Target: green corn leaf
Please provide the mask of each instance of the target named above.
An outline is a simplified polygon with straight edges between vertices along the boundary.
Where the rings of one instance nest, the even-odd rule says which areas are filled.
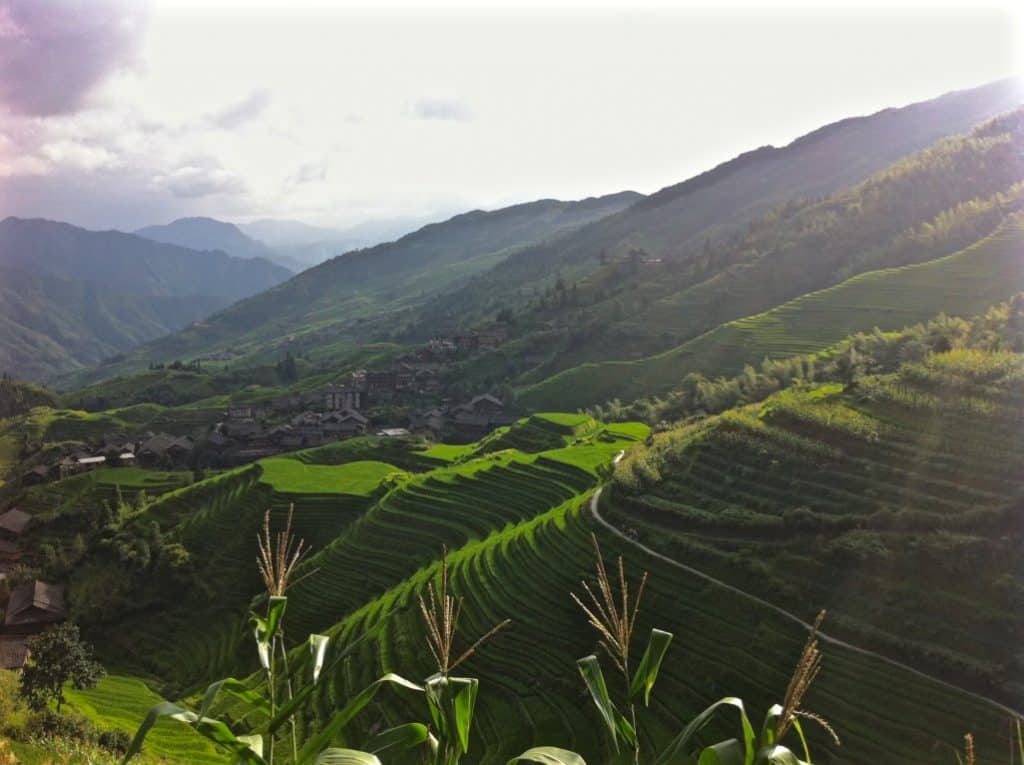
[[[585,761],[581,756],[574,752],[554,747],[543,746],[532,748],[509,761],[507,765],[514,765],[514,763],[533,763],[537,765],[586,765]]]
[[[261,617],[255,614],[251,614],[251,619],[254,629],[254,636],[261,667],[265,670],[269,670],[270,664],[270,642],[268,638],[268,632],[267,621]]]
[[[806,763],[806,765],[812,765],[811,757],[805,735],[802,729],[802,726],[798,718],[794,715],[793,722],[793,728],[797,733],[802,745]]]
[[[373,754],[363,751],[340,748],[331,748],[325,750],[319,754],[315,761],[315,765],[381,765],[380,760]]]
[[[790,750],[783,746],[764,747],[757,755],[754,765],[808,765],[802,761]]]
[[[700,731],[709,721],[716,711],[723,707],[731,706],[739,712],[741,727],[743,735],[744,765],[753,765],[755,756],[755,738],[754,731],[746,714],[742,700],[734,697],[726,697],[709,706],[690,722],[683,730],[662,752],[655,760],[654,765],[668,765],[672,763],[681,761],[685,756],[687,747],[694,735]]]
[[[313,667],[312,674],[314,683],[318,682],[319,676],[322,670],[330,638],[328,636],[320,634],[311,634],[309,637],[309,644],[313,661]]]
[[[236,758],[236,762],[246,765],[266,765],[262,756],[253,750],[247,742],[236,737],[224,723],[218,720],[206,717],[201,717],[192,711],[171,702],[162,702],[151,709],[140,726],[121,763],[126,764],[132,757],[140,752],[146,736],[158,719],[166,717],[186,723],[210,741],[228,751]]]
[[[206,717],[209,713],[215,700],[222,691],[228,693],[249,706],[251,711],[259,711],[269,715],[270,708],[269,701],[260,693],[251,689],[243,682],[233,678],[226,678],[212,684],[207,688],[198,713],[200,717]]]
[[[776,744],[776,732],[780,720],[784,712],[783,706],[775,704],[767,712],[763,723],[759,743],[759,748],[771,747]]]
[[[269,640],[277,636],[280,632],[287,604],[287,596],[271,596],[268,601],[268,609],[266,622],[267,638]]]
[[[577,660],[577,665],[594,702],[610,735],[615,752],[619,752],[619,738],[624,739],[630,746],[634,746],[636,742],[636,734],[631,724],[621,714],[611,700],[599,661],[595,655],[591,655]]]
[[[629,692],[630,698],[634,698],[643,692],[645,706],[649,705],[650,694],[656,680],[662,662],[674,634],[658,629],[652,629],[647,646],[631,682]]]
[[[368,705],[382,686],[389,684],[413,690],[423,692],[423,687],[417,685],[394,673],[388,673],[369,685],[353,698],[340,710],[334,714],[318,733],[307,741],[300,751],[298,760],[300,764],[316,762],[316,758],[321,752],[355,715]]]
[[[241,735],[237,737],[239,741],[247,745],[252,751],[261,756],[263,755],[263,737],[258,734],[253,734],[249,735]]]
[[[705,748],[701,753],[698,760],[698,765],[744,765],[747,760],[747,754],[742,743],[737,739],[729,739]]]
[[[275,716],[271,719],[267,729],[268,733],[273,734],[294,715],[297,710],[302,706],[315,688],[314,684],[310,683],[302,688],[285,704],[279,708]]]
[[[427,742],[429,733],[427,726],[420,723],[407,723],[382,731],[371,738],[364,746],[365,751],[375,754],[390,749],[401,751],[413,748]]]
[[[469,749],[469,739],[479,683],[476,678],[450,677],[435,675],[427,681],[425,691],[433,721],[443,740],[457,741],[460,749],[465,754]]]

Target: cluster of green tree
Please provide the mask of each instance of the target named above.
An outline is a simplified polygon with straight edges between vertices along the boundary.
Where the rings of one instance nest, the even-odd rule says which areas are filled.
[[[15,417],[26,413],[33,408],[39,406],[55,406],[56,401],[54,396],[44,388],[36,385],[16,380],[4,372],[0,377],[0,418]]]
[[[760,401],[781,390],[804,384],[834,382],[850,385],[867,376],[897,372],[901,365],[923,359],[931,353],[948,351],[953,348],[1008,349],[1019,351],[1024,349],[1024,293],[992,308],[983,315],[969,320],[941,315],[931,321],[893,332],[858,333],[825,352],[776,360],[765,359],[758,369],[748,364],[740,375],[711,379],[699,373],[691,373],[680,382],[679,387],[664,397],[651,397],[625,403],[616,399],[587,412],[597,419],[607,421],[641,420],[659,428],[690,417],[719,413],[738,406]]]

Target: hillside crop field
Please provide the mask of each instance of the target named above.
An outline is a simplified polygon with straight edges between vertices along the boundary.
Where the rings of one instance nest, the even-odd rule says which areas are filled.
[[[598,404],[616,397],[624,400],[667,392],[692,371],[712,375],[737,374],[746,364],[755,364],[766,358],[779,358],[823,350],[849,335],[861,331],[896,329],[928,319],[940,313],[970,317],[1024,289],[1024,224],[1017,220],[980,242],[960,252],[922,264],[865,273],[831,288],[799,297],[768,312],[725,324],[668,352],[633,362],[610,362],[580,365],[523,390],[518,398],[524,405],[569,409]]]
[[[609,503],[611,520],[637,528],[641,539],[668,555],[688,561],[745,590],[791,603],[805,617],[828,607],[835,630],[861,645],[869,645],[1019,706],[1024,702],[1017,647],[1024,625],[1012,601],[1019,584],[1020,492],[1017,480],[1024,465],[1020,380],[1024,374],[1024,357],[1014,353],[956,350],[904,366],[898,374],[864,379],[849,391],[838,383],[780,393],[763,402],[660,434],[652,445],[632,452],[619,467]]]
[[[259,604],[261,586],[254,567],[255,539],[266,509],[279,528],[293,506],[295,532],[314,547],[289,595],[287,638],[296,645],[292,659],[300,668],[308,658],[301,639],[317,630],[333,636],[326,676],[303,724],[311,728],[353,691],[387,670],[422,679],[432,672],[415,598],[438,573],[441,548],[448,547],[453,586],[465,600],[462,628],[468,639],[507,617],[513,624],[467,661],[464,671],[482,681],[470,762],[499,763],[532,744],[573,747],[593,762],[600,762],[602,748],[574,661],[594,649],[594,637],[569,595],[592,568],[591,533],[596,533],[606,556],[622,554],[632,579],[646,569],[651,575],[638,630],[660,627],[676,633],[645,728],[652,744],[666,741],[692,715],[725,693],[741,695],[756,714],[780,698],[807,631],[804,625],[766,603],[658,556],[617,532],[621,519],[618,488],[604,510],[615,525],[605,525],[590,507],[619,453],[644,453],[648,427],[636,423],[603,424],[583,414],[536,414],[475,444],[458,447],[379,438],[356,439],[258,462],[157,496],[126,523],[160,527],[164,545],[174,543],[188,553],[193,583],[162,589],[103,552],[91,552],[75,567],[69,596],[76,616],[114,675],[92,691],[73,694],[72,703],[102,726],[132,729],[155,693],[187,697],[221,675],[244,676],[257,668],[245,613]],[[932,764],[937,748],[956,744],[964,728],[975,732],[981,763],[988,765],[1005,744],[1007,711],[997,705],[880,657],[828,641],[824,669],[806,704],[840,728],[841,748],[815,733],[816,763],[882,762],[884,752],[906,763]],[[356,745],[369,729],[424,714],[408,697],[386,692],[346,733],[345,741]],[[215,762],[204,753],[183,757],[173,749],[196,743],[168,724],[152,740],[153,751],[177,762]],[[52,484],[50,491],[81,494],[83,477],[96,492],[111,479],[98,473]],[[839,628],[856,617],[855,600],[850,614],[837,602],[829,618]],[[829,389],[810,398],[824,407],[839,394]],[[731,727],[719,720],[708,733],[730,735]],[[338,665],[330,658],[352,644],[353,652]],[[651,533],[642,525],[641,542]]]

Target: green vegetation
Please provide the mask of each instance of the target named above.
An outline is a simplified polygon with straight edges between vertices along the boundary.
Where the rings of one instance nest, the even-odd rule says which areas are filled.
[[[21,674],[20,692],[32,710],[41,711],[54,702],[59,716],[64,700],[64,687],[70,683],[76,690],[84,690],[95,686],[106,672],[92,657],[92,649],[81,641],[78,629],[74,624],[63,623],[28,640],[29,659]]]
[[[1007,299],[1024,288],[1024,278],[1019,257],[1024,225],[1015,221],[981,242],[955,254],[922,264],[864,274],[827,290],[800,297],[766,313],[725,324],[666,353],[633,362],[609,362],[587,365],[561,373],[522,392],[518,400],[525,406],[581,407],[601,403],[617,397],[627,399],[666,392],[679,385],[688,373],[737,374],[745,365],[758,363],[764,358],[779,358],[823,350],[856,331],[893,330],[928,319],[941,312],[971,317],[997,301]]]
[[[657,625],[680,636],[657,678],[662,692],[638,713],[650,752],[662,749],[693,718],[725,692],[736,693],[754,708],[768,708],[786,686],[786,667],[797,660],[807,629],[769,606],[647,552],[590,517],[589,500],[617,453],[637,447],[649,429],[632,422],[606,426],[584,415],[542,416],[526,420],[503,433],[549,431],[559,433],[556,447],[531,454],[515,449],[446,449],[427,457],[417,444],[377,438],[357,439],[236,470],[167,493],[132,513],[97,541],[69,576],[71,607],[116,674],[153,676],[161,693],[172,698],[194,691],[202,680],[227,674],[242,677],[259,669],[246,620],[248,608],[264,609],[263,586],[253,568],[252,545],[268,507],[273,525],[283,524],[293,503],[295,533],[313,546],[288,593],[288,633],[284,636],[296,672],[308,664],[309,649],[295,639],[311,632],[330,636],[333,646],[297,732],[311,736],[360,689],[389,672],[426,678],[437,664],[422,641],[417,597],[442,574],[438,550],[447,545],[451,587],[465,602],[462,623],[467,635],[480,635],[506,616],[514,622],[465,662],[464,675],[480,678],[482,691],[473,718],[470,760],[497,763],[540,743],[578,752],[591,763],[603,761],[603,743],[591,733],[598,720],[580,701],[580,685],[572,663],[594,648],[569,594],[592,559],[592,531],[606,550],[651,573],[636,629],[645,634]],[[841,750],[827,737],[808,732],[816,762],[872,761],[891,756],[908,763],[931,763],[938,742],[955,747],[963,730],[973,730],[983,762],[1002,747],[1005,710],[939,682],[825,639],[826,667],[808,697],[808,706],[835,723],[844,742]],[[422,708],[404,694],[383,693],[327,745],[361,746],[374,732],[424,718]],[[730,721],[714,717],[706,730],[708,743],[734,735]],[[173,548],[185,563],[179,574],[158,573]],[[355,478],[366,468],[365,494],[354,494],[339,473]],[[137,558],[138,540],[144,540],[154,556],[148,563]],[[858,438],[858,419],[832,418]],[[846,610],[838,603],[831,620],[845,630]],[[833,406],[839,391],[809,398]],[[938,367],[964,374],[962,366],[940,359]],[[370,485],[391,475],[394,483],[375,490]],[[983,366],[987,370],[1007,370],[1004,360]],[[902,690],[897,699],[888,692],[895,682]],[[230,703],[222,711],[237,723]],[[126,698],[122,708],[139,708]]]
[[[379,487],[382,481],[393,474],[401,476],[401,471],[387,463],[367,460],[335,465],[310,465],[297,460],[282,458],[271,458],[260,462],[263,473],[262,479],[278,492],[292,494],[344,494],[368,496]]]
[[[1021,703],[1020,668],[1013,635],[1024,626],[1015,601],[1022,586],[1011,551],[1019,543],[1017,475],[1024,461],[1019,386],[1024,370],[1024,356],[994,347],[1019,347],[1019,316],[1002,314],[1002,333],[997,319],[978,323],[969,339],[983,347],[962,347],[903,364],[895,374],[859,376],[851,383],[792,388],[757,404],[666,430],[649,446],[632,451],[618,467],[609,506],[613,522],[636,529],[644,543],[766,599],[782,599],[805,617],[819,607],[835,608],[834,631],[855,641],[1016,705]]]
[[[68,387],[76,387],[126,373],[143,371],[150,362],[165,362],[175,358],[192,358],[212,352],[229,351],[246,365],[273,364],[284,355],[285,348],[307,350],[315,359],[318,349],[330,350],[335,359],[353,353],[357,341],[369,340],[367,322],[378,314],[389,313],[412,305],[488,269],[517,248],[563,233],[626,207],[639,197],[634,193],[626,193],[576,203],[546,200],[487,213],[479,211],[462,214],[442,224],[433,224],[393,242],[335,258],[303,272],[277,288],[238,303],[181,332],[146,345],[126,358],[68,379]]]
[[[68,707],[89,720],[101,729],[122,731],[132,735],[149,709],[163,700],[138,678],[114,675],[107,675],[94,688],[86,690],[68,690]],[[165,758],[171,761],[193,763],[200,765],[224,765],[225,759],[210,743],[188,728],[169,721],[160,721],[148,735],[145,750],[147,755]]]

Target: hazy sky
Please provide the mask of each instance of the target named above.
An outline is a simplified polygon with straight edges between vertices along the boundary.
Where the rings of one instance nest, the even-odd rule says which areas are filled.
[[[745,150],[769,143],[780,145],[827,122],[931,97],[1024,72],[1017,44],[1022,21],[1011,3],[861,2],[846,8],[830,3],[762,4],[521,3],[513,5],[381,3],[363,6],[343,3],[97,0],[0,0],[0,215],[53,217],[93,228],[133,228],[196,213],[240,221],[269,215],[343,227],[370,218],[447,213],[544,197],[575,198],[627,189],[649,192],[684,179]]]

